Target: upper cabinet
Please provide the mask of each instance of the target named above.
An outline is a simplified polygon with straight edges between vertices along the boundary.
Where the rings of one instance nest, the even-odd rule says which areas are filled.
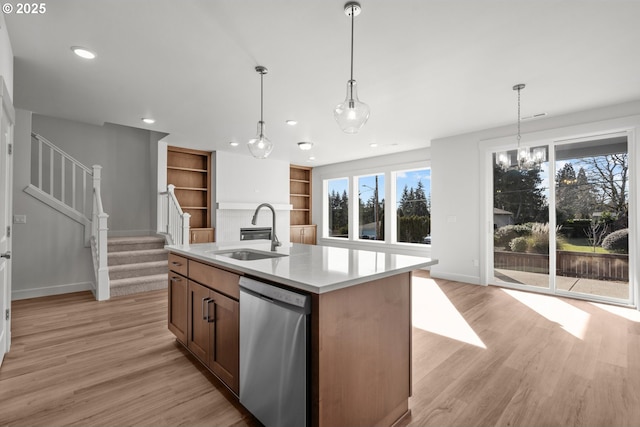
[[[316,244],[316,225],[312,225],[312,218],[311,214],[312,204],[312,168],[301,166],[290,165],[290,201],[292,208],[290,215],[290,240],[295,243]]]
[[[214,242],[214,231],[211,227],[211,153],[209,152],[169,146],[167,150],[167,184],[175,185],[175,194],[183,211],[190,214],[190,243]]]

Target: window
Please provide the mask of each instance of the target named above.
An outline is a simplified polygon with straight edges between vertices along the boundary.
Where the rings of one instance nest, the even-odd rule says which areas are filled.
[[[358,226],[358,238],[366,240],[385,240],[384,233],[384,216],[385,206],[384,199],[385,189],[384,185],[385,181],[383,173],[374,175],[358,177],[358,186],[359,198],[358,217],[359,221]]]
[[[339,179],[332,179],[327,181],[328,207],[328,237],[348,238],[349,199],[347,188],[348,188],[348,178],[341,178]]]
[[[431,170],[426,168],[416,170],[400,171],[396,173],[396,238],[397,242],[408,243],[431,244],[431,199],[430,195],[431,185]]]
[[[426,161],[368,169],[354,175],[323,178],[324,198],[323,237],[328,238],[341,238],[360,245],[376,244],[401,245],[402,250],[412,251],[421,250],[431,244],[431,171]]]

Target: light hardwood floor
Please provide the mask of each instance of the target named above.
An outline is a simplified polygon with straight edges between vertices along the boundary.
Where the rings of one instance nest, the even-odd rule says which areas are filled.
[[[400,426],[571,426],[640,426],[640,314],[634,310],[597,305],[586,302],[430,279],[425,273],[414,276],[413,396],[410,400],[411,415],[400,422]],[[255,426],[259,425],[231,396],[223,386],[175,342],[166,325],[166,291],[156,291],[96,302],[88,292],[13,302],[13,345],[0,370],[0,425],[57,426],[61,425],[140,426],[210,425],[215,426]]]

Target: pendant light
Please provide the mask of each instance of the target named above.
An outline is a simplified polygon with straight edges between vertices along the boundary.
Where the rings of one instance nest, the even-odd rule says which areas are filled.
[[[359,131],[369,118],[370,112],[369,106],[358,99],[356,82],[353,77],[353,60],[354,18],[361,13],[361,7],[359,3],[355,2],[350,2],[345,4],[344,11],[346,15],[351,17],[351,71],[350,78],[347,84],[347,91],[345,100],[334,108],[334,116],[341,129],[346,133],[354,134]]]
[[[268,71],[266,67],[262,66],[256,66],[255,69],[260,75],[260,120],[257,127],[257,135],[247,143],[249,150],[254,157],[259,159],[263,159],[267,158],[273,149],[273,145],[269,139],[264,135],[265,123],[263,119],[263,77]]]

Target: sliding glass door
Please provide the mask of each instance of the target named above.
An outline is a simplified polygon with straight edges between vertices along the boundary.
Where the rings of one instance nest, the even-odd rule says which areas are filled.
[[[548,161],[542,161],[529,168],[521,168],[515,160],[517,152],[513,151],[494,154],[493,189],[494,267],[494,277],[498,283],[528,286],[549,289],[550,255],[548,189]],[[535,147],[545,152],[543,159],[546,159],[546,147]]]
[[[584,296],[595,296],[607,299],[626,301],[630,298],[629,281],[629,160],[626,135],[614,136],[559,145],[555,149],[555,204],[556,220],[559,230],[556,257],[556,273],[555,282],[558,293],[577,294]]]
[[[629,230],[630,171],[627,133],[597,137],[550,143],[544,146],[534,148],[540,155],[537,162],[524,166],[515,161],[516,150],[493,154],[493,283],[498,285],[601,301],[627,304],[633,302],[629,282]]]

